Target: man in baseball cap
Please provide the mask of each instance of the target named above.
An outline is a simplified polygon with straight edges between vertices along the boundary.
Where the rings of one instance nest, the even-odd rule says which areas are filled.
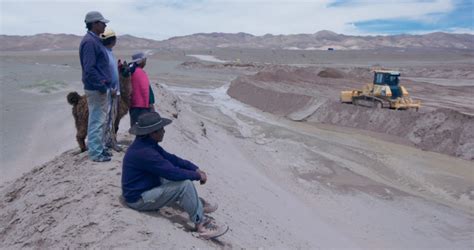
[[[91,11],[86,14],[85,21],[86,25],[88,23],[100,22],[104,23],[108,23],[110,21],[106,19],[105,19],[100,12],[96,11]]]
[[[109,21],[103,17],[101,13],[97,11],[91,11],[86,14],[85,20],[87,32],[81,42],[79,50],[82,73],[82,81],[84,85],[84,89],[88,102],[88,112],[89,110],[87,138],[88,154],[91,160],[98,162],[110,161],[111,153],[106,150],[103,143],[104,133],[104,125],[106,120],[106,116],[109,86],[111,82],[111,74],[109,66],[109,58],[105,46],[103,45],[99,35],[104,33],[106,25]]]

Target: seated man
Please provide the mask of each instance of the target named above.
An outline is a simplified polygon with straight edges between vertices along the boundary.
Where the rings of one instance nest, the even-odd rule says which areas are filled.
[[[144,113],[138,118],[138,122],[129,130],[131,134],[137,135],[135,140],[128,149],[123,160],[122,179],[122,192],[128,206],[139,211],[146,211],[157,210],[162,207],[170,205],[177,204],[188,213],[191,220],[195,224],[200,237],[207,239],[212,239],[220,236],[227,232],[228,226],[218,226],[203,214],[213,212],[217,209],[217,205],[212,205],[199,198],[192,180],[199,180],[201,185],[206,183],[207,175],[195,165],[189,161],[180,158],[165,151],[158,143],[162,141],[165,133],[164,126],[170,124],[171,120],[162,117],[156,112]]]

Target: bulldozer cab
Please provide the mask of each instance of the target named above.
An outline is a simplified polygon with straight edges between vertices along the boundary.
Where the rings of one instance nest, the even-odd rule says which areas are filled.
[[[378,70],[374,71],[374,85],[388,85],[392,93],[391,99],[395,99],[402,96],[402,91],[400,87],[399,86],[399,79],[400,73],[397,71],[393,71]]]

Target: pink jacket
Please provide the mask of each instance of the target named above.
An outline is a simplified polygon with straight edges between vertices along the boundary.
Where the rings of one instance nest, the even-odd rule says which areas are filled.
[[[149,108],[149,81],[148,77],[146,73],[142,68],[138,67],[137,67],[131,77],[131,83],[132,87],[131,96],[131,107],[137,108]]]

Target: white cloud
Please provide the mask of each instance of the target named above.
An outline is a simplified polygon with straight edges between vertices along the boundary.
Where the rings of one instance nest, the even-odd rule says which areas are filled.
[[[86,12],[92,10],[101,11],[105,17],[110,20],[109,26],[119,34],[127,34],[156,39],[165,39],[173,36],[186,35],[201,32],[245,32],[257,35],[262,35],[267,33],[280,34],[312,33],[325,29],[346,34],[361,34],[354,25],[355,22],[389,18],[409,19],[430,22],[432,18],[432,13],[445,13],[451,11],[454,5],[452,0],[441,0],[427,1],[411,0],[395,1],[391,0],[379,1],[372,0],[356,1],[354,5],[347,6],[327,7],[336,0],[293,1],[285,0],[239,0],[186,0],[182,1],[174,0],[147,0],[143,1],[117,0],[96,1],[88,0],[65,1],[1,0],[1,23],[0,34],[10,34],[29,35],[39,33],[65,33],[81,35],[85,32],[84,17]]]
[[[442,30],[445,32],[447,31],[451,33],[462,34],[469,34],[474,35],[474,28],[466,29],[468,28],[462,28],[455,27],[451,28],[447,30]]]

